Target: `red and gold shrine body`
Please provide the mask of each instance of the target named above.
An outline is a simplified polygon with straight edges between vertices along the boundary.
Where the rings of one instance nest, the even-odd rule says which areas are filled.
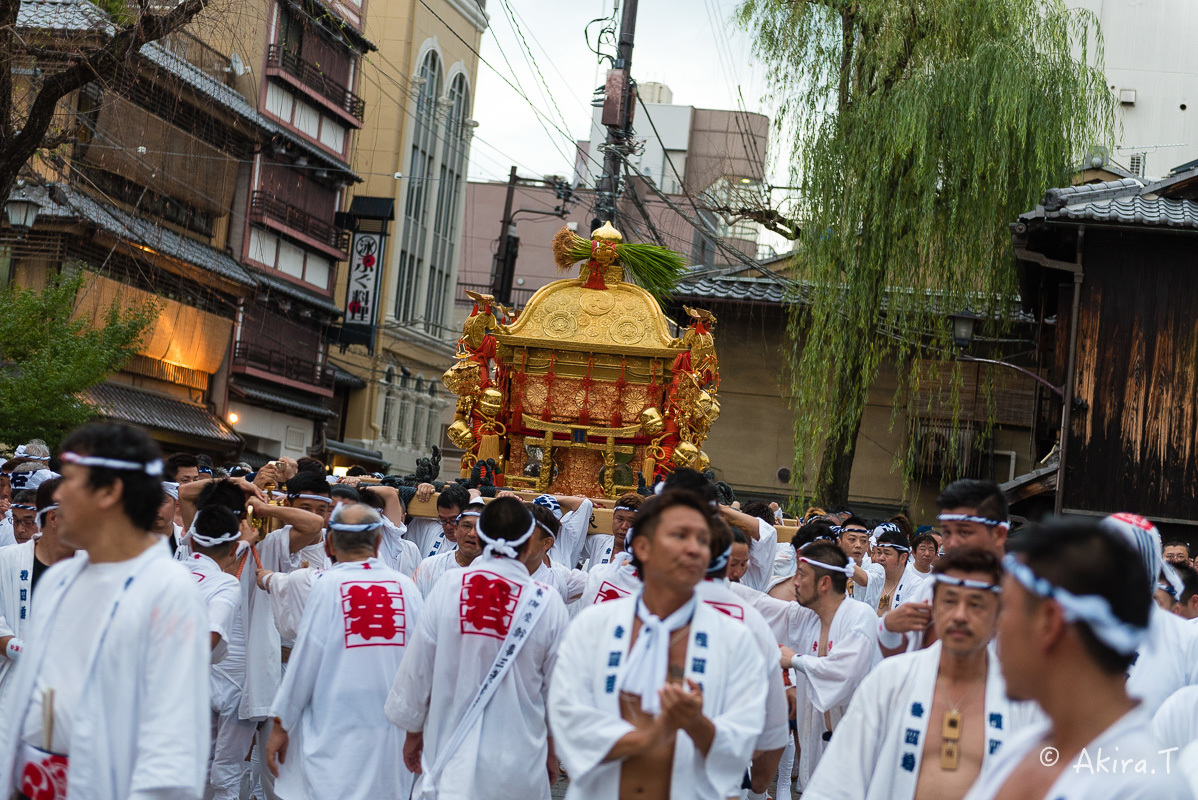
[[[649,292],[623,280],[623,267],[600,254],[582,267],[585,278],[555,281],[538,290],[519,313],[505,308],[486,295],[472,295],[476,305],[463,327],[456,362],[444,375],[445,385],[459,397],[454,421],[449,430],[451,440],[465,451],[460,469],[464,478],[479,461],[494,460],[496,485],[560,494],[610,498],[637,488],[637,472],[650,484],[678,466],[707,467],[701,446],[718,414],[718,367],[711,330],[716,319],[707,311],[686,309],[693,320],[680,339],[671,335],[667,316]],[[604,228],[595,233],[596,250],[602,251],[604,241]]]

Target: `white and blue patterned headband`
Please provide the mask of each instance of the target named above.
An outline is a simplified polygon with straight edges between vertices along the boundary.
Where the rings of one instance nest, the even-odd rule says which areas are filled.
[[[556,519],[560,521],[563,515],[563,510],[558,500],[551,495],[543,494],[538,496],[532,501],[534,505],[543,507],[550,511]]]
[[[1001,594],[1001,585],[986,582],[949,576],[942,573],[933,573],[932,578],[937,583],[969,589],[983,590],[992,592],[996,594]]]
[[[235,541],[240,538],[240,530],[236,527],[229,531],[222,532],[219,536],[209,537],[198,534],[196,528],[196,524],[203,510],[197,510],[187,533],[191,540],[195,543],[203,547],[213,547]]]
[[[712,559],[707,570],[707,574],[712,574],[718,572],[726,567],[728,563],[733,545],[729,544],[726,550],[720,555]]]
[[[836,566],[814,560],[810,558],[800,555],[798,560],[814,567],[820,568],[835,573],[842,573],[851,579],[855,572],[855,564],[852,558],[848,558],[847,564],[843,567]]]
[[[1077,595],[1053,584],[1043,577],[1036,575],[1030,567],[1017,559],[1013,554],[1007,554],[1003,560],[1004,567],[1010,575],[1029,591],[1040,597],[1053,600],[1061,606],[1066,621],[1086,623],[1095,637],[1120,654],[1127,655],[1137,652],[1148,630],[1125,621],[1115,615],[1108,600],[1098,595]]]
[[[155,459],[145,463],[87,455],[82,455],[71,452],[64,452],[60,458],[64,462],[81,466],[100,468],[122,471],[131,471],[140,472],[155,477],[163,475],[163,463],[161,459]]]
[[[938,515],[938,520],[942,522],[954,521],[969,522],[980,524],[989,527],[998,527],[1009,530],[1010,526],[1010,521],[1000,521],[978,515],[960,514],[945,514],[943,513]]]

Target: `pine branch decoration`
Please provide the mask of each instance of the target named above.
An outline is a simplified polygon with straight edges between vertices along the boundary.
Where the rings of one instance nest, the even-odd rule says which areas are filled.
[[[639,243],[609,243],[605,244],[615,250],[618,260],[632,280],[659,300],[672,294],[686,269],[686,262],[681,254],[662,246]],[[579,236],[564,226],[553,239],[552,250],[559,271],[569,271],[575,263],[589,261],[592,256],[591,241]]]

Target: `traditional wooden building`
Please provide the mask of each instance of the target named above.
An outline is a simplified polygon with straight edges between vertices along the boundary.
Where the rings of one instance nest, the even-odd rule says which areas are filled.
[[[1064,387],[1063,417],[1053,409],[1037,418],[1036,425],[1043,435],[1061,431],[1060,470],[1047,469],[1010,488],[1013,498],[1037,509],[1089,515],[1126,511],[1144,515],[1191,539],[1198,521],[1198,316],[1198,283],[1193,275],[1198,259],[1198,166],[1149,185],[1132,178],[1049,190],[1036,208],[1020,216],[1011,229],[1021,272],[1021,296],[1025,309],[1043,323],[1056,323],[1044,341],[1051,381]],[[1041,501],[1027,488],[1034,484],[1041,490]]]

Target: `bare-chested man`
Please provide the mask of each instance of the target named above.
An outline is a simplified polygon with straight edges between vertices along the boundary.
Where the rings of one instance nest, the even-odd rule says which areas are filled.
[[[556,747],[571,776],[569,800],[630,800],[640,798],[723,800],[736,795],[764,723],[767,665],[746,626],[698,599],[695,590],[709,568],[712,519],[711,506],[691,492],[669,490],[645,502],[637,512],[632,550],[635,565],[645,584],[638,594],[585,608],[571,625],[560,647],[549,695],[550,723]]]
[[[1007,699],[997,660],[988,645],[996,630],[1002,569],[998,556],[977,548],[959,548],[939,560],[934,567],[933,619],[943,633],[940,641],[926,649],[885,660],[862,682],[804,794],[804,798],[856,800],[961,800],[979,775],[985,762],[999,751],[1005,740],[1033,720],[1035,713],[1030,703],[1013,703]]]
[[[1152,738],[1149,713],[1126,692],[1125,676],[1148,629],[1151,594],[1147,572],[1128,567],[1139,564],[1136,552],[1117,534],[1103,529],[1096,521],[1061,521],[1027,530],[1004,561],[1003,602],[997,628],[997,647],[1009,697],[1036,701],[1048,717],[1009,741],[971,790],[967,800],[1111,800],[1129,798],[1176,800],[1192,797],[1177,768],[1177,753],[1166,750]]]

